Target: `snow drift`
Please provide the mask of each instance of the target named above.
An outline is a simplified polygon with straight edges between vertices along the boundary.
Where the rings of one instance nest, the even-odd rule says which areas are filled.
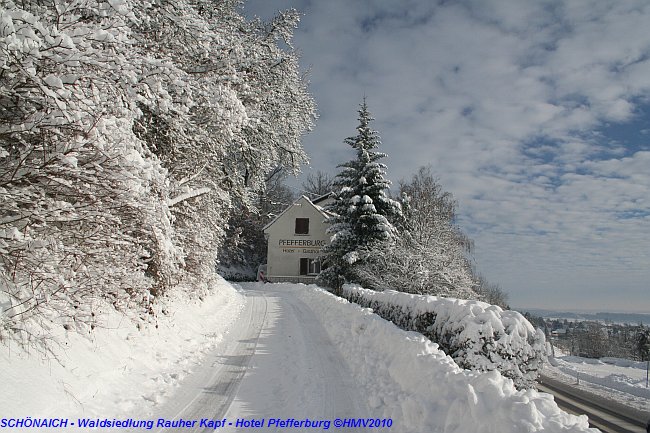
[[[452,433],[517,433],[541,431],[570,433],[599,431],[588,427],[587,417],[570,415],[559,409],[552,396],[532,389],[518,391],[512,381],[497,371],[481,372],[463,370],[434,343],[419,333],[402,330],[366,309],[337,297],[322,289],[300,285],[286,285],[288,290],[297,289],[294,293],[310,306],[314,313],[314,319],[331,326],[326,326],[329,336],[347,361],[358,386],[363,387],[368,399],[368,406],[380,413],[375,415],[394,419],[393,430],[405,433],[437,432]]]
[[[438,345],[444,351],[462,368],[480,371],[498,371],[504,376],[513,380],[518,388],[530,388],[541,371],[545,358],[545,338],[543,332],[536,330],[519,312],[503,310],[499,307],[482,302],[404,293],[391,290],[379,292],[352,285],[345,285],[343,291],[343,296],[349,300],[362,306],[372,308],[375,313],[392,322],[402,329],[420,332]]]
[[[31,417],[35,418],[54,417],[120,417],[130,413],[140,414],[170,397],[180,382],[195,369],[205,355],[216,348],[237,318],[245,302],[242,294],[221,278],[216,278],[208,289],[202,301],[192,298],[180,288],[154,305],[159,310],[156,323],[138,324],[108,306],[102,320],[103,326],[97,328],[90,334],[83,335],[75,331],[67,331],[62,327],[51,327],[52,350],[46,353],[15,344],[11,340],[0,342],[0,413],[7,418]],[[63,431],[87,431],[75,427]]]
[[[646,388],[646,362],[642,362],[612,357],[605,357],[597,359],[574,356],[561,356],[554,359],[554,368],[568,376],[574,381],[579,378],[580,382],[585,382],[650,400],[650,389]]]

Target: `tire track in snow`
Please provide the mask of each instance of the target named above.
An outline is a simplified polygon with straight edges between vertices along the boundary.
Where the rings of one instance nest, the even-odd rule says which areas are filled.
[[[156,420],[161,417],[170,420],[199,420],[203,418],[222,419],[234,399],[241,382],[257,349],[261,333],[267,319],[268,301],[263,292],[246,293],[246,304],[239,318],[217,349],[207,356],[199,368],[193,372],[182,382],[177,390],[150,418]],[[215,430],[199,428],[198,421],[195,428],[171,429],[167,428],[151,430],[160,433],[174,431],[195,432]]]
[[[226,416],[230,422],[238,418],[270,419],[275,418],[317,421],[338,418],[365,418],[371,415],[365,404],[365,396],[360,395],[358,387],[339,351],[333,344],[323,325],[315,317],[310,307],[286,288],[272,285],[244,284],[248,294],[264,290],[269,301],[268,318],[260,338],[260,348],[253,358],[251,367],[243,380],[236,398]],[[263,428],[263,432],[288,431],[322,431],[322,428],[288,429]],[[345,428],[335,429],[332,424],[331,429],[344,433],[352,430]],[[222,432],[244,431],[228,427]],[[356,428],[356,432],[366,430]]]
[[[223,433],[251,430],[234,428],[236,419],[287,418],[318,420],[332,420],[336,418],[361,418],[372,417],[358,388],[337,348],[333,345],[323,325],[315,319],[309,306],[286,290],[274,290],[273,285],[244,284],[246,303],[240,317],[222,343],[213,353],[206,357],[201,367],[186,377],[177,390],[150,418],[172,420],[228,419],[234,425],[217,429]],[[152,429],[160,433],[179,432],[215,432],[213,428],[200,428],[198,421],[195,428]],[[284,431],[288,429],[262,428],[263,432]],[[353,430],[343,428],[335,430],[342,433]],[[310,427],[309,431],[323,431]],[[365,429],[354,429],[357,433]]]
[[[615,402],[611,402],[596,396],[574,389],[569,385],[554,380],[543,375],[537,389],[541,391],[553,394],[558,405],[568,411],[579,415],[583,414],[587,415],[592,426],[600,429],[605,433],[645,433],[645,424],[642,419],[642,413],[628,408],[622,408]],[[634,416],[630,416],[630,412],[634,412]]]

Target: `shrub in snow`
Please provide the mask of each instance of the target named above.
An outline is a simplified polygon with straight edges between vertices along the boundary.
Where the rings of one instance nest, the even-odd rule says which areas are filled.
[[[537,377],[545,359],[545,338],[543,333],[535,329],[520,313],[513,311],[504,311],[500,307],[481,302],[403,293],[390,290],[378,292],[347,284],[343,289],[343,296],[349,300],[362,306],[372,308],[376,314],[394,323],[402,329],[420,332],[436,343],[463,368],[481,371],[498,370],[504,376],[512,379],[518,388],[530,388]]]

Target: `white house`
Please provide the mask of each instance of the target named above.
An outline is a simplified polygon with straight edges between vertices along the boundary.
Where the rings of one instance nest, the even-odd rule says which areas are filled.
[[[312,201],[307,196],[302,196],[280,214],[263,229],[268,241],[266,280],[273,282],[295,282],[312,283],[321,270],[320,256],[322,248],[329,243],[330,236],[326,233],[327,224],[323,221],[329,216],[321,207],[332,200],[331,195],[327,194]]]

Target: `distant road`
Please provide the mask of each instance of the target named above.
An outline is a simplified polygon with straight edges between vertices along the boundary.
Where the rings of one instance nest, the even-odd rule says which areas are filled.
[[[564,383],[542,375],[538,381],[538,390],[553,394],[558,405],[563,409],[574,414],[588,415],[590,426],[597,428],[606,433],[646,433],[646,423],[650,417],[650,413],[636,410],[621,404],[581,390]]]

